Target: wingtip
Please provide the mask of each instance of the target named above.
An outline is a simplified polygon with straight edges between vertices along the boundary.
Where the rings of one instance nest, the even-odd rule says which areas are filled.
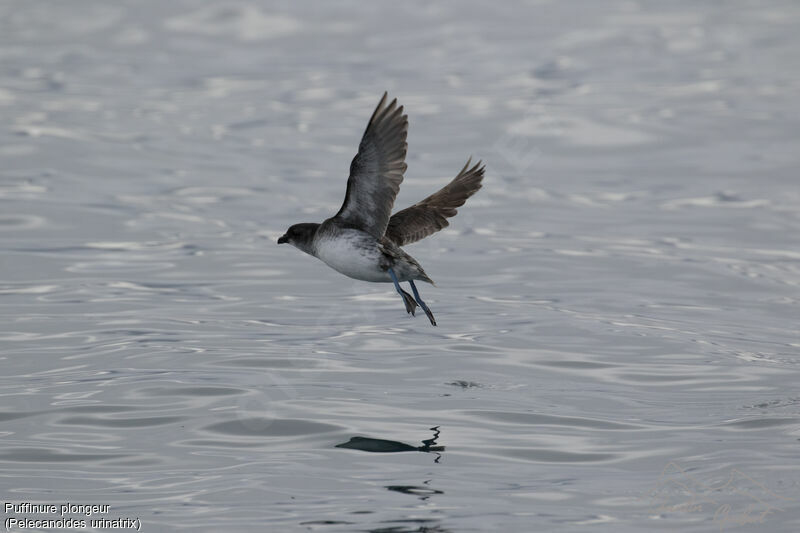
[[[387,105],[388,91],[385,91],[380,101],[373,112],[368,122],[367,131],[372,127],[384,121],[388,118],[392,118],[399,115],[401,120],[405,123],[405,129],[407,132],[407,116],[403,114],[403,106],[398,106],[397,98],[393,98]]]
[[[460,173],[461,174],[465,173],[469,167],[472,159],[472,155],[470,155],[466,163],[462,169]]]
[[[477,174],[483,176],[485,170],[485,166],[482,161],[483,160],[478,160],[475,164],[471,166],[473,156],[470,155],[466,163],[459,173],[458,173],[457,177],[463,176],[469,174]]]
[[[399,119],[402,124],[403,129],[404,129],[407,133],[409,124],[408,117],[404,110],[404,106],[400,105],[402,106],[399,106],[398,111]]]

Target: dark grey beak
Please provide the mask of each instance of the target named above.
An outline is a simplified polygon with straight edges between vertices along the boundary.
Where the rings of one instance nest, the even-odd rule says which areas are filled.
[[[284,234],[284,235],[279,238],[277,242],[279,244],[288,243],[289,241],[289,240],[288,236]]]

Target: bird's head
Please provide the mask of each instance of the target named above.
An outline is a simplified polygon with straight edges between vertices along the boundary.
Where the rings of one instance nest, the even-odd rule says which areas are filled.
[[[311,253],[312,241],[319,224],[315,223],[301,223],[290,226],[285,234],[278,239],[277,244],[288,243],[306,253]]]

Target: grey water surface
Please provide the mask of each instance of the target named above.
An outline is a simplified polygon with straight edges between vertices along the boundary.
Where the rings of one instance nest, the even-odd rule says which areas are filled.
[[[110,505],[91,517],[138,519],[141,531],[497,532],[560,531],[800,531],[800,106],[800,8],[795,1],[595,1],[332,3],[238,1],[5,1],[0,2],[0,489],[5,519],[53,519],[59,516],[24,510],[22,503]],[[471,155],[487,163],[485,185],[444,231],[408,248],[438,285],[420,287],[440,326],[407,314],[391,286],[353,281],[276,240],[291,223],[322,220],[337,211],[360,135],[384,89],[406,106],[410,121],[408,170],[396,207],[406,207],[445,184]]]

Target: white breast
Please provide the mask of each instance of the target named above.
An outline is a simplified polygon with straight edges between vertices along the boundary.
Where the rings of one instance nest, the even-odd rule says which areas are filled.
[[[388,274],[379,268],[380,251],[372,238],[365,239],[359,232],[354,231],[338,235],[332,239],[320,239],[316,244],[315,250],[316,256],[332,268],[349,277],[365,281],[378,282],[392,281]]]

